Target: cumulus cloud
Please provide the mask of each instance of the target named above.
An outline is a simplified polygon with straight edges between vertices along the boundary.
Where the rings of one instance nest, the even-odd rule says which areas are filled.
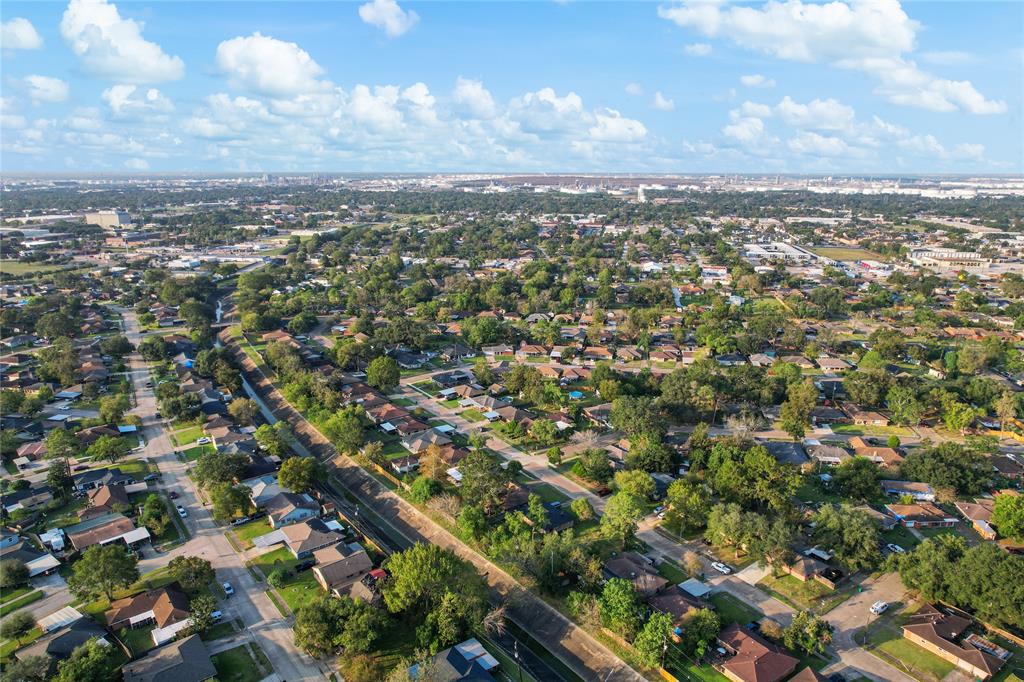
[[[596,124],[588,130],[591,139],[598,141],[613,142],[636,142],[644,138],[647,134],[646,127],[639,121],[623,117],[618,111],[609,109],[596,114]]]
[[[862,71],[879,81],[878,92],[893,103],[942,111],[961,110],[977,114],[1003,113],[1006,109],[1005,102],[988,100],[968,81],[953,81],[940,78],[922,70],[905,56],[913,52],[920,24],[906,14],[898,0],[850,1],[835,0],[820,4],[791,0],[771,0],[760,6],[730,5],[702,0],[687,0],[680,5],[659,8],[658,16],[709,37],[724,38],[742,47],[789,61],[830,64],[838,68]]]
[[[0,48],[10,50],[33,50],[40,49],[43,45],[42,39],[30,21],[21,17],[15,17],[0,24]]]
[[[631,82],[626,85],[625,88],[626,93],[633,96],[639,96],[643,94],[644,90],[643,86],[639,83],[635,82]]]
[[[85,69],[92,74],[125,83],[151,83],[181,79],[184,74],[184,63],[179,57],[167,55],[160,46],[143,38],[142,33],[143,25],[131,19],[122,18],[116,6],[104,0],[70,0],[60,23],[61,35],[81,60]]]
[[[731,140],[744,145],[749,145],[759,140],[765,131],[764,123],[760,118],[739,116],[733,119],[732,122],[722,128],[722,134]]]
[[[309,54],[295,43],[282,41],[256,32],[250,36],[240,36],[221,42],[218,46],[216,54],[216,65],[235,84],[258,93],[278,97],[289,97],[324,89],[330,85],[318,79],[325,72]]]
[[[160,113],[166,113],[173,110],[173,103],[156,88],[148,88],[143,90],[134,85],[118,84],[104,90],[101,96],[110,108],[112,115],[116,118],[121,118]]]
[[[709,55],[712,51],[712,45],[705,43],[693,43],[685,46],[684,49],[687,55],[700,57]]]
[[[849,130],[855,118],[855,113],[854,109],[833,99],[815,99],[805,104],[797,103],[787,95],[774,109],[784,121],[794,127],[824,130]]]
[[[453,101],[463,111],[467,112],[472,117],[482,119],[490,119],[496,116],[498,112],[498,108],[492,95],[484,86],[481,81],[469,79],[459,76],[452,94]]]
[[[674,100],[663,95],[660,91],[656,91],[651,106],[660,111],[673,111],[675,108],[675,104]]]
[[[740,77],[741,84],[748,87],[773,88],[776,84],[775,80],[766,77],[760,74],[752,74],[750,75],[744,75]]]
[[[420,21],[417,12],[403,10],[395,0],[372,0],[359,7],[358,12],[361,19],[366,23],[381,29],[390,37],[399,37],[411,29]]]
[[[29,75],[23,79],[29,99],[35,104],[48,103],[61,103],[69,98],[69,84],[61,79],[39,75]]]

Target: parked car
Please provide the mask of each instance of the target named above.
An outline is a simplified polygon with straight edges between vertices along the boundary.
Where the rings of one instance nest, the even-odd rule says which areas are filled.
[[[218,611],[214,611],[210,614],[211,620],[216,621],[217,621],[221,620],[223,616],[221,611],[217,610]]]
[[[153,473],[146,475],[143,479],[144,482],[147,482],[154,481],[160,478],[160,474],[156,473]]]
[[[878,615],[885,612],[889,606],[888,602],[880,600],[874,603],[870,608],[870,612],[873,614]]]
[[[171,499],[176,499],[180,496],[179,495],[176,491],[170,491],[167,496]]]
[[[245,516],[232,520],[229,525],[236,526],[241,525],[251,520],[249,516]]]
[[[225,595],[229,597],[234,594],[234,589],[230,582],[224,582],[222,585]]]
[[[899,544],[889,543],[885,546],[887,550],[892,553],[901,554],[905,552],[905,551]]]
[[[177,505],[176,509],[178,513],[181,518],[186,518],[188,515],[187,510],[181,505]]]
[[[602,485],[595,490],[596,494],[600,497],[606,497],[612,494],[612,490],[607,486]]]
[[[196,444],[202,445],[211,443],[211,439],[208,437],[202,437],[195,440]]]
[[[711,565],[715,570],[725,575],[731,574],[732,570],[729,566],[723,563],[719,562],[712,562]]]

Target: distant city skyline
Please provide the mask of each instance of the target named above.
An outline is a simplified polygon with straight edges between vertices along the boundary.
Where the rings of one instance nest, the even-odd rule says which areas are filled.
[[[470,172],[920,174],[1010,174],[1024,172],[1024,4],[1013,2],[903,3],[891,0],[730,4],[706,0],[679,3],[517,2],[215,2],[191,3],[72,0],[67,3],[5,2],[0,48],[3,62],[0,164],[5,172]]]

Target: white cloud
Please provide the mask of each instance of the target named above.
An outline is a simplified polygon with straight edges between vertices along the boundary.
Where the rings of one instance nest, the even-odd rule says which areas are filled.
[[[855,118],[855,112],[852,107],[843,104],[833,99],[820,100],[815,99],[805,104],[799,104],[786,95],[774,109],[784,121],[793,127],[824,130],[850,130]]]
[[[898,141],[897,145],[901,148],[923,156],[929,156],[937,158],[945,158],[947,153],[944,147],[934,135],[928,134],[917,135]]]
[[[803,131],[788,141],[788,148],[797,154],[824,157],[841,157],[849,155],[852,151],[849,145],[839,137],[831,136],[824,136],[814,132]]]
[[[741,104],[737,114],[742,117],[767,118],[773,115],[773,108],[764,104],[746,101]]]
[[[764,123],[761,119],[754,117],[738,117],[730,123],[723,127],[722,131],[723,135],[740,144],[749,145],[759,140],[763,134],[765,129]]]
[[[119,84],[104,90],[101,96],[110,108],[112,115],[116,118],[130,117],[145,114],[153,114],[166,113],[173,110],[173,103],[156,88],[148,88],[143,91],[135,85]]]
[[[750,75],[744,75],[740,77],[741,84],[747,87],[773,88],[776,84],[775,80],[767,78],[760,74],[754,74]]]
[[[986,149],[983,144],[962,143],[956,146],[952,152],[953,158],[968,160],[983,161]]]
[[[608,142],[636,142],[644,138],[647,134],[646,127],[639,121],[623,117],[618,111],[609,109],[596,114],[596,125],[590,128],[588,132],[592,140]]]
[[[659,91],[656,91],[652,105],[656,109],[662,111],[671,111],[675,109],[675,104],[674,100],[667,98]]]
[[[15,17],[0,24],[0,48],[10,50],[31,50],[40,49],[43,45],[42,39],[30,21],[21,17]]]
[[[38,75],[29,75],[23,79],[29,99],[35,104],[46,103],[59,103],[67,100],[69,96],[69,84],[61,79]]]
[[[381,29],[390,37],[396,37],[402,35],[414,27],[420,21],[417,12],[403,10],[395,0],[372,0],[359,7],[358,12],[361,19],[366,23]]]
[[[499,110],[492,95],[484,86],[481,81],[469,79],[458,76],[452,96],[454,102],[464,111],[468,112],[472,117],[482,119],[490,119],[495,117]]]
[[[124,160],[124,166],[130,170],[139,171],[144,171],[149,170],[150,164],[144,159],[135,157]]]
[[[819,4],[792,0],[770,0],[761,6],[727,5],[717,1],[689,0],[679,5],[659,8],[658,15],[681,26],[694,29],[705,36],[725,38],[742,47],[790,61],[830,64],[838,68],[859,70],[880,81],[878,92],[896,104],[946,111],[958,109],[977,114],[1001,113],[1006,110],[1005,102],[988,100],[968,81],[949,81],[920,70],[915,63],[903,56],[913,51],[920,24],[906,14],[898,0],[836,0]]]
[[[626,85],[625,88],[626,93],[633,96],[639,96],[643,94],[644,90],[643,86],[639,83],[635,82],[631,82]]]
[[[932,65],[945,66],[950,66],[974,64],[979,61],[976,56],[968,52],[951,50],[949,51],[928,51],[921,54],[921,60]]]
[[[80,57],[86,70],[95,75],[126,83],[150,83],[181,79],[184,74],[184,63],[179,57],[166,55],[160,46],[142,38],[142,24],[130,19],[122,18],[116,6],[103,0],[70,0],[60,23],[61,34],[76,55]]]
[[[694,44],[689,44],[684,47],[684,51],[691,56],[708,56],[712,51],[712,46],[706,43],[692,43]]]
[[[282,41],[257,32],[250,36],[239,36],[220,43],[217,48],[216,61],[218,67],[236,85],[247,88],[259,93],[277,97],[289,97],[324,89],[331,86],[324,81],[318,79],[325,72],[309,54],[295,43]]]
[[[99,110],[93,107],[78,107],[65,120],[65,124],[70,130],[81,132],[95,132],[101,130],[103,126]]]
[[[553,88],[547,87],[535,92],[528,92],[512,101],[509,114],[527,131],[541,133],[579,129],[582,123],[588,125],[592,122],[584,110],[582,98],[574,92],[570,92],[563,97],[559,97]]]

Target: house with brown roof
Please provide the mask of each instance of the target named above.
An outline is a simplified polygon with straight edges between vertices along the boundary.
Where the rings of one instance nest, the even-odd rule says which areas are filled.
[[[710,608],[710,604],[704,600],[692,596],[677,588],[673,588],[656,595],[648,599],[648,604],[654,609],[660,612],[665,613],[672,617],[674,626],[678,626],[692,613],[703,608]]]
[[[905,495],[912,497],[915,501],[933,502],[935,499],[934,489],[927,483],[919,482],[892,480],[881,480],[880,484],[884,494],[896,497],[901,497]]]
[[[800,661],[785,653],[779,648],[735,622],[720,632],[717,638],[719,644],[727,653],[728,658],[715,665],[724,675],[735,682],[780,682],[793,672]]]
[[[669,584],[668,580],[663,577],[639,555],[633,552],[624,552],[605,561],[603,568],[606,575],[630,581],[639,594],[645,597],[649,597],[659,592]]]
[[[954,527],[959,519],[930,502],[921,502],[913,504],[906,505],[898,504],[890,504],[885,506],[886,510],[904,526],[910,528]]]
[[[136,546],[150,539],[149,531],[145,528],[137,528],[131,519],[118,514],[110,514],[85,520],[72,526],[63,529],[73,547],[80,552],[93,545],[104,545],[119,541],[130,547]]]
[[[997,533],[990,524],[991,516],[994,505],[994,499],[988,498],[977,498],[974,502],[956,501],[954,505],[960,514],[971,523],[976,532],[985,540],[996,540]]]
[[[313,555],[317,563],[312,569],[314,577],[324,590],[335,597],[350,596],[353,587],[359,583],[363,576],[367,575],[373,568],[372,562],[364,548],[358,543],[338,542],[330,546],[315,551]]]
[[[972,623],[969,619],[941,611],[933,605],[926,605],[910,617],[909,621],[903,627],[903,634],[905,638],[934,654],[950,662],[976,679],[985,680],[990,678],[1002,668],[1010,654],[999,646],[977,635],[971,635],[961,638]]]
[[[124,486],[118,485],[105,485],[88,491],[89,506],[78,513],[79,518],[86,519],[121,511],[130,506],[129,496]]]
[[[152,637],[154,644],[158,646],[175,638],[179,632],[191,625],[189,598],[183,593],[177,583],[172,583],[164,587],[147,591],[137,595],[114,601],[104,615],[108,626],[115,630],[123,628],[137,629],[153,625]]]

